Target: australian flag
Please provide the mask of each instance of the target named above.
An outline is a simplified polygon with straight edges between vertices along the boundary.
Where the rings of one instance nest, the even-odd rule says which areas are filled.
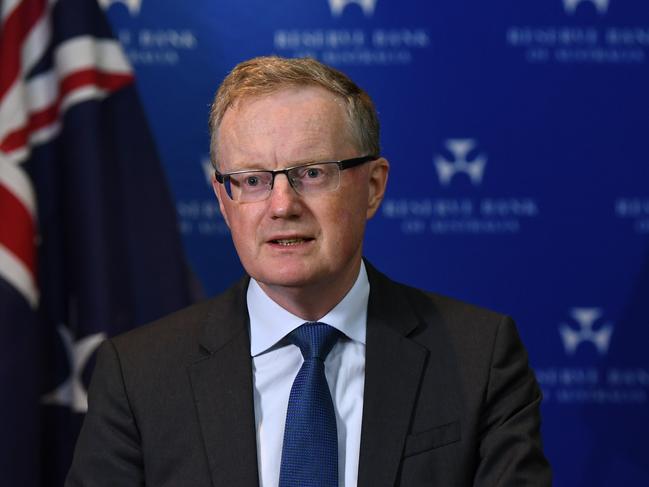
[[[175,210],[135,88],[133,71],[96,0],[0,0],[1,19],[0,36],[0,486],[62,486],[87,403],[86,390],[95,350],[102,340],[189,304],[192,292],[175,219]]]

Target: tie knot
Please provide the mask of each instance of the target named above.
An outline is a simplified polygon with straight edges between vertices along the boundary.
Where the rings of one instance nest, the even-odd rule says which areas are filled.
[[[305,360],[314,358],[318,358],[323,362],[340,336],[340,332],[334,328],[324,323],[316,322],[308,322],[293,330],[288,336],[289,340],[294,344],[299,347]]]

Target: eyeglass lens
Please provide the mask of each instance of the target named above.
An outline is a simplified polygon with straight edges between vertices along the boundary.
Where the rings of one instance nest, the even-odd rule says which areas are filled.
[[[272,190],[275,176],[283,172],[288,178],[290,184],[299,195],[308,195],[323,192],[333,191],[338,188],[340,177],[340,170],[336,162],[329,163],[315,164],[300,166],[283,171],[252,171],[230,175],[226,182],[226,190],[233,200],[245,202],[258,201],[267,198]]]

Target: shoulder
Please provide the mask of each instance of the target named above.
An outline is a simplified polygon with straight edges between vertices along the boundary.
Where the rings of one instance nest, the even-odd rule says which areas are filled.
[[[507,364],[515,363],[527,369],[528,356],[513,319],[507,315],[456,299],[390,281],[393,291],[401,295],[400,299],[408,305],[401,306],[401,310],[410,308],[417,324],[406,337],[422,346],[435,356],[438,363],[443,356],[449,365],[459,370],[465,384],[464,390],[482,390],[483,386],[490,382],[490,374],[494,367],[503,367]]]
[[[428,315],[434,314],[437,318],[458,323],[463,323],[467,326],[484,326],[487,324],[501,321],[506,316],[496,311],[437,293],[408,286],[402,285],[405,289],[404,291],[414,305],[420,312]]]
[[[152,347],[165,347],[172,344],[178,345],[182,341],[195,339],[200,331],[201,325],[206,320],[219,297],[215,297],[195,304],[158,319],[150,323],[138,327],[110,339],[119,351],[126,351],[130,349],[148,349]]]
[[[375,297],[388,303],[391,309],[410,312],[415,314],[419,323],[418,329],[430,326],[441,327],[464,334],[472,332],[480,334],[488,332],[495,332],[502,323],[511,320],[507,315],[451,297],[397,282],[385,276],[372,267],[368,265],[371,287],[370,293],[375,293]]]
[[[204,355],[200,345],[204,337],[215,330],[223,329],[227,330],[233,317],[240,317],[245,311],[245,291],[248,280],[244,278],[220,295],[195,304],[108,340],[108,345],[112,346],[120,360],[136,364],[176,362],[191,363]]]
[[[514,321],[507,315],[453,298],[399,283],[392,280],[368,266],[368,276],[370,280],[370,299],[373,315],[380,315],[385,323],[431,352],[449,354],[453,355],[457,361],[465,366],[481,368],[488,367],[496,350],[505,344],[511,344],[523,350]]]
[[[433,339],[438,339],[442,336],[447,337],[458,352],[462,350],[464,355],[476,357],[482,356],[486,359],[499,338],[503,335],[518,335],[514,321],[507,315],[453,298],[432,292],[404,286],[404,291],[420,320],[420,326],[413,334],[422,341]]]

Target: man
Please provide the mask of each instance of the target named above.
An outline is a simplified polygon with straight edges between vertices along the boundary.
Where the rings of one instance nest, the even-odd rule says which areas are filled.
[[[351,486],[550,485],[550,471],[541,449],[539,409],[541,395],[512,321],[507,317],[392,282],[361,259],[365,222],[376,213],[385,192],[389,165],[379,154],[379,129],[374,107],[367,94],[341,73],[310,59],[259,58],[237,65],[218,90],[210,117],[212,158],[216,168],[213,187],[247,276],[221,296],[106,342],[100,350],[89,394],[89,407],[67,486],[221,486],[330,485]]]

